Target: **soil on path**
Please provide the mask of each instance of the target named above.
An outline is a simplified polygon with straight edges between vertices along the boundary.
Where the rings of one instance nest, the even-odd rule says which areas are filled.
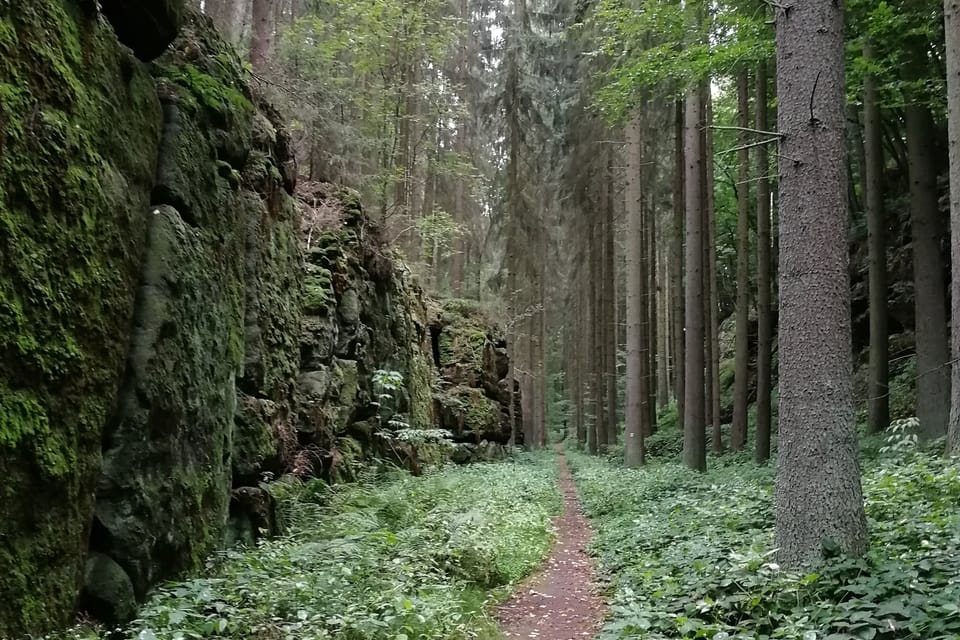
[[[592,562],[586,551],[593,531],[584,515],[562,452],[559,452],[560,486],[564,496],[564,512],[555,520],[557,539],[544,569],[526,582],[498,610],[501,627],[507,639],[566,640],[582,640],[596,635],[606,614],[606,608],[599,595]]]

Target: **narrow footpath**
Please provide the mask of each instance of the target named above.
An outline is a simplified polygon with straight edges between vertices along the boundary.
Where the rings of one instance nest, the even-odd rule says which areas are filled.
[[[564,496],[564,510],[556,520],[557,538],[544,569],[522,585],[511,598],[501,605],[498,612],[501,627],[507,639],[566,640],[582,640],[596,635],[606,615],[606,608],[599,594],[592,561],[586,552],[592,533],[589,523],[584,515],[563,453],[558,449],[560,475],[559,484]]]

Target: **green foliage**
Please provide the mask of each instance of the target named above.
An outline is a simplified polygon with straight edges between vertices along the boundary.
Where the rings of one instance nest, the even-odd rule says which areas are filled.
[[[872,550],[862,559],[832,557],[813,573],[786,572],[775,563],[772,545],[773,469],[740,463],[712,469],[707,475],[692,474],[677,464],[660,464],[636,471],[623,470],[587,456],[575,455],[576,478],[585,507],[598,529],[593,548],[611,582],[611,616],[600,638],[771,638],[848,640],[937,639],[957,638],[960,633],[960,524],[956,507],[960,497],[960,469],[956,463],[905,449],[892,450],[865,470],[863,480]],[[903,440],[900,433],[891,433],[894,442]]]
[[[592,17],[593,27],[599,34],[600,51],[612,61],[600,74],[603,84],[596,97],[597,107],[612,121],[621,121],[627,117],[647,90],[658,86],[662,93],[677,93],[690,82],[708,77],[730,75],[738,66],[768,59],[773,55],[773,37],[764,11],[757,9],[742,11],[734,4],[718,3],[711,8],[711,20],[703,21],[697,29],[689,28],[689,18],[683,4],[661,0],[644,3],[642,10],[623,0],[602,0]]]
[[[419,478],[398,473],[379,482],[368,475],[356,484],[328,486],[317,481],[276,483],[273,490],[289,523],[289,535],[251,549],[229,551],[209,567],[209,576],[168,585],[156,590],[129,631],[132,636],[164,638],[295,638],[302,640],[337,638],[346,640],[495,638],[495,628],[485,609],[498,588],[510,585],[534,570],[544,558],[551,542],[550,519],[562,504],[556,488],[556,469],[550,457],[522,457],[513,463],[447,468]],[[95,638],[100,636],[78,630],[65,638]]]

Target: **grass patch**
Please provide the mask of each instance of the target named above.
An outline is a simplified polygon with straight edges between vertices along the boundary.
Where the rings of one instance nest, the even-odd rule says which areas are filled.
[[[678,464],[658,463],[641,470],[627,471],[608,462],[572,452],[569,457],[585,508],[597,531],[592,547],[609,586],[611,616],[600,638],[671,638],[839,640],[940,640],[960,638],[960,465],[926,453],[900,450],[868,462],[862,476],[872,545],[866,558],[832,558],[814,573],[795,573],[782,570],[774,561],[772,546],[774,470],[739,461],[711,460],[712,468],[705,475],[693,474]]]
[[[226,638],[268,640],[482,639],[499,637],[487,605],[509,592],[511,585],[537,568],[546,556],[552,539],[551,519],[561,508],[556,465],[551,455],[519,455],[513,462],[444,468],[417,478],[400,472],[383,479],[329,487],[318,482],[302,485],[276,485],[289,534],[251,549],[230,551],[209,564],[207,576],[158,588],[141,611],[141,617],[123,635],[146,640],[156,638]],[[102,632],[75,630],[64,638],[102,638]]]

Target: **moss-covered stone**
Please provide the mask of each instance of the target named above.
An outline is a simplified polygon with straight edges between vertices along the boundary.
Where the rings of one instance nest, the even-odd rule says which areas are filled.
[[[234,380],[242,365],[242,337],[239,351],[229,338],[243,327],[243,233],[191,228],[172,207],[153,207],[128,364],[111,428],[107,430],[102,475],[97,491],[96,526],[107,535],[93,539],[95,550],[107,553],[127,571],[139,598],[158,578],[197,567],[215,543],[226,520],[231,477],[230,459],[236,402]]]
[[[116,40],[111,28],[68,0],[36,0],[27,4],[0,3],[0,408],[0,473],[4,478],[0,498],[0,637],[47,629],[66,620],[73,608],[82,576],[100,454],[101,432],[115,391],[126,350],[160,132],[160,108],[151,79],[140,64]]]
[[[486,440],[498,440],[502,439],[501,418],[501,406],[497,401],[486,396],[483,389],[459,386],[442,391],[436,396],[440,426],[452,432],[457,440],[479,442]]]

